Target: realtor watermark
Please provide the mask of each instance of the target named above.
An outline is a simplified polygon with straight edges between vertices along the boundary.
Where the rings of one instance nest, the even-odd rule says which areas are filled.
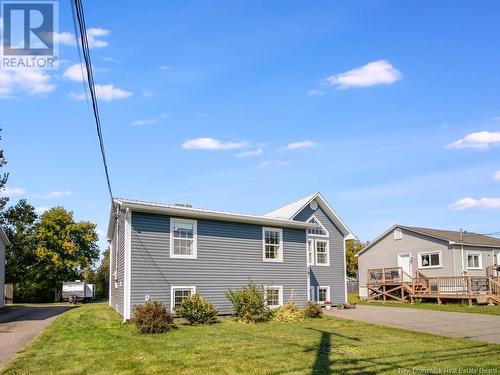
[[[417,367],[411,368],[402,368],[398,369],[398,373],[403,374],[500,374],[500,368],[450,368],[442,367],[444,368],[437,367],[433,368]]]
[[[0,0],[2,21],[1,30],[1,39],[0,68],[5,69],[58,69],[58,24],[59,16],[58,1],[54,0],[26,1]]]

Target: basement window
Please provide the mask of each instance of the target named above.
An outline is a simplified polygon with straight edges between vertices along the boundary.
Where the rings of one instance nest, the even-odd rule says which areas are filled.
[[[171,289],[171,306],[172,310],[174,310],[181,305],[181,304],[184,300],[186,298],[190,296],[195,293],[196,293],[196,287],[194,286],[172,286]]]
[[[264,286],[265,294],[265,299],[268,307],[272,308],[276,308],[283,305],[283,287],[281,286]]]

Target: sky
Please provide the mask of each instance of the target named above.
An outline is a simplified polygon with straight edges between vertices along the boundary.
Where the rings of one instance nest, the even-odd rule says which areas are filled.
[[[187,203],[200,207],[259,215],[319,190],[356,236],[363,241],[371,240],[394,224],[491,233],[500,231],[500,7],[499,1],[313,1],[127,1],[111,2],[84,1],[111,183],[115,196],[167,203]],[[24,197],[40,211],[59,205],[73,211],[76,219],[96,222],[103,250],[110,205],[93,118],[85,96],[69,1],[59,1],[59,69],[50,71],[0,72],[0,124],[7,165],[3,168],[10,173],[6,192],[12,205]]]

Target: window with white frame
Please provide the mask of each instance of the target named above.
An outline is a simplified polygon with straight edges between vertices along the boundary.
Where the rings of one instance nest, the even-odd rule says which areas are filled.
[[[268,308],[269,307],[273,308],[278,307],[283,305],[283,287],[281,286],[266,286],[264,287],[265,293],[265,297]]]
[[[316,260],[316,265],[329,265],[329,241],[323,240],[315,240]]]
[[[170,225],[170,257],[177,258],[190,258],[195,259],[197,256],[197,221],[185,219],[171,218]]]
[[[307,265],[309,266],[314,265],[314,240],[312,239],[308,239],[307,244]]]
[[[171,289],[171,306],[172,310],[174,310],[181,305],[181,304],[184,300],[186,298],[190,296],[195,293],[196,293],[196,287],[194,286],[172,286]]]
[[[467,268],[470,269],[481,269],[482,267],[482,258],[481,253],[469,253],[471,252],[467,253]]]
[[[268,228],[263,228],[263,261],[272,262],[282,262],[283,260],[282,229]]]
[[[429,252],[425,253],[420,253],[418,254],[418,258],[419,268],[432,268],[441,267],[441,252]]]
[[[307,230],[309,235],[320,236],[326,237],[329,235],[327,230],[326,229],[315,216],[313,216],[306,222],[314,224],[317,226],[315,228],[311,228]]]
[[[330,287],[328,286],[319,286],[318,289],[318,301],[319,303],[323,303],[327,301],[330,301]]]
[[[403,238],[403,234],[401,229],[400,228],[396,228],[396,230],[395,228],[393,233],[394,237],[394,240],[399,240]]]

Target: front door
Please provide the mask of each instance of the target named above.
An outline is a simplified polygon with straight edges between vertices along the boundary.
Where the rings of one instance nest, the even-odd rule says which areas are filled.
[[[398,257],[398,267],[401,267],[404,272],[403,275],[403,281],[411,281],[412,273],[411,258],[410,254],[399,254]]]

